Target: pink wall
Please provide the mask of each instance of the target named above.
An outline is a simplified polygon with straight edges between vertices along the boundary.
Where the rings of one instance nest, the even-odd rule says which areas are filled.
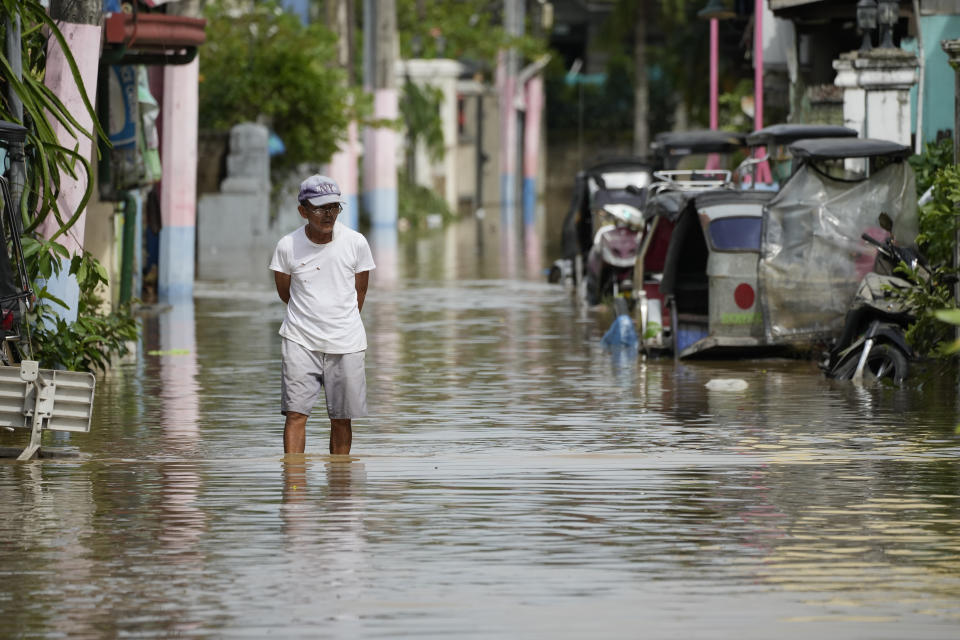
[[[67,23],[59,23],[59,27],[76,61],[89,102],[94,105],[98,75],[101,34],[101,26]],[[84,105],[80,90],[75,82],[63,52],[57,40],[51,38],[48,47],[46,69],[44,82],[63,103],[83,128],[92,133],[93,122]],[[74,213],[81,200],[89,179],[78,166],[78,176],[76,180],[63,172],[60,177],[61,191],[58,201],[61,215],[65,220]],[[92,162],[92,139],[81,134],[79,139],[69,134],[59,122],[51,118],[53,128],[61,144],[68,148],[75,148],[80,155]],[[82,212],[74,226],[65,234],[57,239],[72,253],[77,253],[84,245],[85,212]],[[39,229],[44,237],[49,238],[60,229],[60,225],[51,214]]]

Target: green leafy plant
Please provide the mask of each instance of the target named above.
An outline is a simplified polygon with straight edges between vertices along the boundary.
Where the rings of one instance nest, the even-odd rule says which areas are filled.
[[[919,233],[916,242],[924,251],[931,263],[935,264],[952,262],[952,258],[957,217],[960,212],[960,166],[951,164],[941,168],[937,172],[932,183],[934,188],[932,201],[920,208],[919,215]]]
[[[0,118],[21,124],[27,128],[26,163],[29,169],[21,200],[16,204],[23,218],[25,232],[33,231],[52,212],[60,226],[58,232],[46,242],[46,249],[76,222],[92,194],[93,182],[89,180],[76,212],[61,212],[57,203],[61,172],[71,176],[90,175],[90,163],[75,149],[62,146],[54,130],[55,123],[62,126],[67,137],[95,139],[97,135],[106,141],[106,136],[99,124],[95,111],[85,92],[79,92],[87,112],[94,124],[92,131],[85,129],[51,89],[43,83],[48,36],[59,43],[74,80],[81,87],[82,79],[64,36],[38,0],[0,0],[4,15],[20,18],[21,26],[21,52],[22,66],[20,78],[4,51],[0,53],[0,67],[3,88],[11,87],[22,105],[24,114],[22,122],[16,116],[5,90],[0,97]]]
[[[427,215],[440,215],[444,223],[450,222],[456,217],[454,212],[449,207],[445,200],[434,191],[422,185],[411,183],[407,180],[401,180],[398,185],[398,217],[405,221],[405,225],[412,229],[422,229],[427,227]]]
[[[54,130],[55,125],[62,127],[66,137],[107,141],[86,91],[80,91],[86,112],[94,126],[87,130],[43,81],[46,70],[46,52],[49,38],[58,41],[76,86],[83,86],[82,78],[65,38],[40,2],[33,0],[0,0],[3,12],[21,23],[21,67],[19,75],[3,50],[0,58],[0,119],[20,123],[27,129],[26,154],[26,179],[19,201],[10,204],[19,210],[23,228],[22,245],[25,269],[29,282],[20,284],[31,288],[37,297],[36,303],[26,318],[26,340],[33,343],[33,355],[46,367],[60,366],[73,370],[105,368],[111,357],[126,353],[128,340],[136,339],[138,330],[128,307],[113,312],[103,310],[95,292],[107,279],[106,270],[89,254],[72,257],[69,273],[77,279],[81,291],[77,322],[68,323],[56,314],[53,302],[65,306],[48,291],[45,284],[51,277],[60,274],[63,262],[71,254],[56,240],[75,224],[84,210],[94,188],[93,180],[87,180],[84,194],[74,211],[61,211],[57,201],[62,174],[77,177],[90,175],[90,163],[74,148],[63,147]],[[57,230],[49,239],[36,233],[39,225],[51,214],[57,221]],[[19,120],[6,88],[12,89],[23,108],[23,120]],[[4,40],[12,34],[3,32]]]
[[[937,141],[926,145],[923,154],[911,156],[908,161],[915,171],[917,192],[918,196],[922,195],[933,185],[937,172],[953,163],[953,149],[952,138],[944,137]]]
[[[319,163],[327,161],[346,137],[347,124],[352,120],[362,121],[371,111],[369,96],[348,87],[346,70],[337,66],[336,35],[320,21],[304,26],[296,15],[285,12],[275,0],[254,3],[250,10],[237,13],[232,2],[218,1],[207,6],[207,40],[200,54],[200,124],[203,128],[225,130],[242,122],[265,122],[284,142],[286,152],[273,158],[273,167],[284,171],[304,162]]]
[[[503,49],[514,47],[525,57],[533,59],[545,53],[545,43],[534,36],[511,37],[504,28],[499,9],[503,5],[484,0],[434,0],[430,2],[419,0],[399,0],[396,4],[397,24],[401,55],[406,58],[449,58],[470,62],[479,70],[489,72],[495,68],[498,54]]]
[[[960,326],[960,309],[942,309],[934,312],[935,317],[942,322],[954,326]],[[950,355],[960,352],[960,339],[956,339],[951,343],[946,345],[943,351],[945,354]]]
[[[656,337],[661,332],[662,328],[660,324],[656,322],[651,321],[647,323],[647,327],[643,334],[642,339],[644,341],[650,340]]]
[[[62,367],[68,370],[106,370],[113,357],[126,355],[129,351],[128,344],[138,338],[139,326],[127,305],[114,312],[101,312],[104,302],[100,295],[103,286],[108,283],[107,271],[87,252],[73,256],[70,262],[69,273],[76,278],[80,291],[77,322],[69,323],[56,313],[54,305],[66,306],[42,285],[37,290],[37,301],[30,315],[34,344],[34,357],[43,367],[54,368]]]
[[[430,85],[419,86],[406,78],[399,107],[407,132],[408,144],[413,146],[422,141],[431,160],[437,160],[442,157],[444,150],[444,140],[440,112],[440,108],[443,102],[443,94],[441,90]]]
[[[888,287],[894,299],[914,313],[915,320],[906,330],[905,337],[910,345],[922,356],[944,357],[948,355],[946,343],[950,336],[950,329],[937,317],[941,310],[954,307],[952,287],[947,283],[951,281],[952,268],[944,266],[931,267],[927,279],[919,268],[915,270],[902,262],[895,269],[896,273],[917,284],[906,288]]]

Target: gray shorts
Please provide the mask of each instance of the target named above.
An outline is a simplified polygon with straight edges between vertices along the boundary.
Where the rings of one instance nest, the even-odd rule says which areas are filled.
[[[282,342],[281,414],[289,411],[309,415],[318,399],[322,388],[325,393],[328,416],[335,419],[349,419],[367,416],[365,370],[365,351],[346,354],[329,354],[310,350],[295,342],[284,338]]]

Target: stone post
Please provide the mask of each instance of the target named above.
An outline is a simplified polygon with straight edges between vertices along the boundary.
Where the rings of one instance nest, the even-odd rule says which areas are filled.
[[[844,89],[844,124],[858,131],[861,137],[888,140],[911,146],[911,113],[910,90],[918,81],[918,58],[913,54],[897,48],[885,48],[865,52],[855,51],[842,54],[833,64],[837,74],[835,84]]]
[[[199,244],[202,248],[197,257],[197,277],[201,280],[260,282],[269,275],[267,268],[274,242],[279,239],[269,236],[269,205],[270,183],[268,143],[268,131],[265,126],[253,123],[243,123],[234,126],[230,132],[229,153],[226,159],[227,176],[220,185],[220,194],[205,194],[200,198],[197,225]]]

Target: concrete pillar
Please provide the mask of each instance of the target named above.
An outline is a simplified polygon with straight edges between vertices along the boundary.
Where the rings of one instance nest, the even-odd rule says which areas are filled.
[[[101,34],[98,10],[80,15],[69,11],[71,5],[60,2],[51,11],[76,62],[83,84],[82,88],[76,85],[64,52],[55,38],[49,38],[44,83],[62,102],[85,130],[93,132],[93,122],[84,105],[84,94],[90,104],[94,104],[98,77]],[[86,212],[77,210],[90,178],[78,165],[76,179],[61,171],[58,204],[61,215],[65,220],[77,213],[78,217],[69,231],[56,239],[74,255],[83,250]],[[48,291],[65,302],[66,308],[61,310],[61,317],[70,322],[76,321],[79,298],[79,287],[75,278],[66,273],[70,264],[66,264],[60,274],[46,283]],[[92,162],[92,139],[83,135],[78,138],[69,133],[58,121],[52,119],[51,124],[61,145],[75,150],[87,160]],[[54,236],[61,228],[51,213],[40,227],[40,233],[47,238]],[[57,7],[67,12],[60,16]]]
[[[269,207],[270,177],[267,127],[253,123],[242,123],[231,128],[228,154],[226,160],[227,176],[220,185],[220,193],[202,195],[198,204],[197,237],[200,250],[197,260],[197,280],[209,280],[259,282],[267,275],[265,266],[269,261],[276,238],[269,234]]]
[[[162,110],[162,175],[160,199],[162,225],[159,242],[158,302],[169,304],[192,302],[195,252],[197,145],[198,127],[198,60],[194,59],[190,64],[164,67],[164,88]]]
[[[358,171],[359,147],[359,136],[357,123],[353,121],[348,124],[347,134],[347,140],[341,143],[339,149],[332,157],[328,168],[327,175],[336,181],[346,202],[344,209],[340,216],[339,221],[352,229],[358,229],[359,225],[358,203],[359,179]]]
[[[524,225],[528,227],[534,224],[536,216],[537,178],[540,173],[542,132],[542,113],[544,102],[544,90],[543,81],[541,75],[536,75],[527,82],[525,87],[526,97],[526,103],[524,135],[524,158],[522,194],[523,219]]]
[[[858,131],[861,137],[889,140],[910,146],[912,129],[910,91],[918,79],[918,58],[913,54],[897,48],[876,49],[866,52],[855,51],[842,54],[833,64],[837,74],[835,84],[844,89],[844,124]]]

